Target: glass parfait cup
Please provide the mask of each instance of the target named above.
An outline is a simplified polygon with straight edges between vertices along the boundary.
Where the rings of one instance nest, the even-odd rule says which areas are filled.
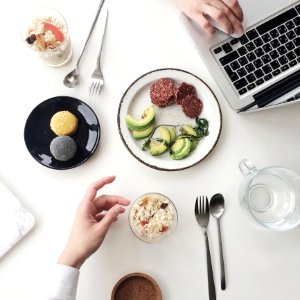
[[[68,30],[67,22],[61,13],[55,9],[48,7],[37,7],[28,12],[21,23],[21,37],[30,49],[34,50],[46,65],[52,67],[57,67],[62,66],[69,62],[72,56],[72,48]]]
[[[173,202],[169,198],[162,194],[153,192],[151,193],[147,193],[141,196],[135,200],[130,209],[129,214],[129,224],[132,231],[135,236],[142,241],[152,244],[153,243],[157,243],[163,240],[168,236],[174,232],[177,226],[178,217],[177,210]]]

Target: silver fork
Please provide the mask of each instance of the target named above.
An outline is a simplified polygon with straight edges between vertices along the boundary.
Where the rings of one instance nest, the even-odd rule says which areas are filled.
[[[102,29],[101,36],[100,47],[99,52],[97,58],[96,67],[91,76],[91,78],[89,88],[89,94],[90,96],[99,95],[101,91],[104,84],[104,78],[101,69],[101,58],[102,48],[107,21],[108,12],[107,8],[104,13],[105,13],[102,24],[101,25],[101,31]]]
[[[209,300],[216,300],[215,283],[214,285],[213,271],[211,262],[211,258],[210,254],[208,237],[207,232],[207,228],[209,221],[209,207],[208,198],[203,196],[199,196],[199,200],[198,202],[198,197],[196,198],[195,207],[195,216],[197,221],[203,232],[205,239],[206,250],[207,266],[208,280]]]

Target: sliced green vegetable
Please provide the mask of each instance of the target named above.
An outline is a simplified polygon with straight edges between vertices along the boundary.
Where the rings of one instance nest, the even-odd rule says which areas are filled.
[[[153,124],[148,127],[148,128],[141,130],[133,130],[132,133],[133,137],[138,140],[141,139],[143,139],[149,137],[152,132],[153,132],[155,126],[154,122]]]
[[[154,123],[155,117],[155,110],[154,106],[149,106],[143,113],[141,119],[138,120],[133,118],[130,114],[126,115],[125,120],[127,127],[131,130],[143,130],[149,127]]]
[[[175,129],[174,127],[168,127],[168,130],[170,135],[170,139],[171,139],[170,143],[173,143],[174,142],[176,138],[176,134]]]
[[[159,128],[159,132],[161,137],[166,143],[168,146],[171,142],[171,138],[168,128],[164,127],[165,126],[160,126]]]
[[[179,148],[178,150],[176,146],[175,148],[175,152],[174,153],[174,148],[172,149],[171,147],[171,153],[170,157],[175,160],[179,160],[185,158],[190,153],[191,147],[191,142],[189,138],[183,138],[181,139],[177,139],[173,145],[172,147],[175,145],[177,141],[182,140],[183,140],[183,145],[182,147],[178,147]]]
[[[163,142],[159,142],[155,140],[151,140],[150,144],[149,145],[149,151],[152,156],[158,156],[164,153],[168,148],[168,147],[164,141]]]

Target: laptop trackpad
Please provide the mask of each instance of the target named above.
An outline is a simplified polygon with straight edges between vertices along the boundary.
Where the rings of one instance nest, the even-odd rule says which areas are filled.
[[[242,7],[244,14],[244,23],[245,29],[260,21],[285,8],[289,5],[290,5],[296,2],[295,0],[250,0],[252,1],[246,0],[239,0],[240,6]]]

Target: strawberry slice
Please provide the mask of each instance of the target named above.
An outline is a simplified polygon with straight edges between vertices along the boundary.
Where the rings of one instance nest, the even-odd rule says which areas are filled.
[[[160,232],[164,232],[168,231],[169,227],[165,226],[163,226],[161,230],[160,231]]]
[[[149,221],[147,220],[142,220],[144,221],[140,221],[140,225],[144,227],[145,225],[149,223]]]
[[[50,30],[55,36],[58,41],[63,42],[64,40],[64,35],[59,28],[52,24],[47,22],[44,22],[44,27],[46,30]]]

